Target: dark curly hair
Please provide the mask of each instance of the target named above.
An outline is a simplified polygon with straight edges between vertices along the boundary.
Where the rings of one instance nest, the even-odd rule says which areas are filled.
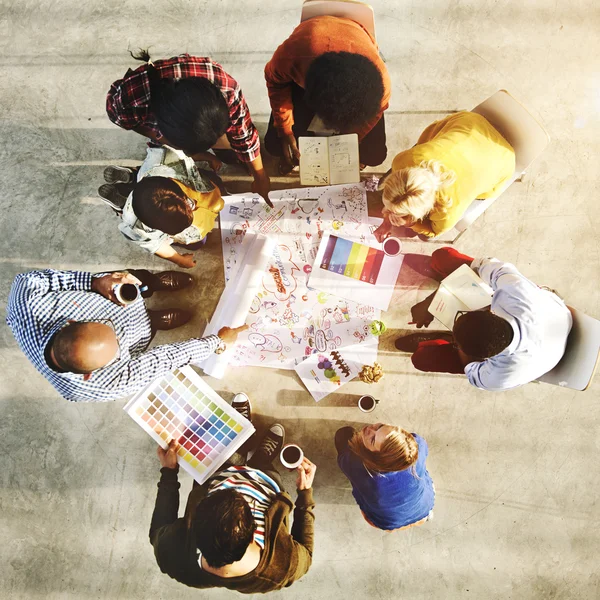
[[[508,321],[486,310],[469,312],[460,316],[456,321],[453,328],[453,333],[455,341],[463,352],[469,356],[483,360],[499,354],[511,343],[514,334],[512,327]]]
[[[190,154],[208,151],[229,128],[230,120],[228,106],[220,90],[211,82],[204,78],[196,77],[182,79],[162,78],[150,61],[150,56],[147,50],[141,50],[137,53],[129,52],[134,59],[148,62],[147,72],[150,85],[150,107],[156,118],[160,131],[165,137],[168,143]]]
[[[327,52],[313,60],[306,75],[304,100],[309,107],[313,109],[328,127],[343,132],[348,132],[364,124],[374,117],[380,109],[384,90],[382,76],[375,64],[362,55],[346,52]]]
[[[231,489],[225,489],[211,493],[197,506],[194,519],[194,528],[196,532],[196,545],[206,561],[211,567],[218,568],[241,560],[253,539],[255,527],[255,522],[249,505],[240,493]]]
[[[136,184],[133,191],[132,204],[133,211],[140,221],[147,226],[172,235],[176,235],[190,226],[193,221],[193,206],[177,183],[171,179],[163,177],[157,176],[153,177],[146,177]]]

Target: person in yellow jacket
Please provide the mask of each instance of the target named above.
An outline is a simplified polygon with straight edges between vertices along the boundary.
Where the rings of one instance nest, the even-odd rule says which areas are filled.
[[[180,254],[172,245],[177,244],[188,250],[196,250],[205,243],[206,236],[213,229],[216,218],[224,205],[219,187],[212,182],[205,171],[200,171],[193,160],[180,150],[167,146],[147,148],[147,157],[137,173],[123,167],[107,167],[104,178],[112,184],[99,187],[99,195],[121,216],[120,231],[125,237],[143,248],[184,268],[191,268],[196,265],[193,253]],[[212,167],[218,168],[220,161],[210,154]],[[120,191],[133,188],[126,199]],[[134,177],[138,179],[136,183],[128,187]]]
[[[384,222],[374,234],[381,240],[390,234],[392,227],[406,227],[426,238],[433,238],[452,228],[460,219],[470,204],[477,199],[482,200],[494,197],[512,177],[515,169],[515,156],[513,148],[483,116],[472,112],[459,112],[433,123],[425,129],[414,147],[398,154],[393,160],[391,173],[384,178],[383,185]]]

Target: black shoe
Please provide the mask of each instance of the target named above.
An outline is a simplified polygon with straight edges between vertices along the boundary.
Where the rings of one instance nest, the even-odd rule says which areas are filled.
[[[122,213],[127,198],[121,194],[115,186],[111,184],[104,184],[98,188],[98,193],[101,199],[117,213]]]
[[[152,310],[148,311],[151,321],[152,328],[156,330],[171,330],[182,326],[189,322],[192,317],[192,313],[183,309],[171,308],[172,309]]]
[[[259,446],[251,458],[252,463],[262,465],[267,464],[271,464],[274,460],[280,454],[284,444],[285,434],[284,426],[277,424],[272,425],[267,433],[260,443]]]
[[[400,351],[414,353],[421,342],[442,339],[450,342],[454,341],[453,335],[449,332],[439,331],[435,332],[423,332],[415,333],[395,339],[395,348]]]
[[[231,406],[236,410],[249,421],[252,421],[252,416],[251,405],[250,401],[248,397],[245,393],[237,393],[234,398]]]
[[[177,291],[185,288],[191,286],[193,282],[193,278],[191,275],[177,271],[163,271],[154,275],[158,278],[159,283],[152,286],[152,291]]]
[[[133,183],[134,177],[134,171],[130,168],[115,166],[109,166],[104,169],[104,179],[107,183],[111,184],[118,183],[125,183],[123,184]]]

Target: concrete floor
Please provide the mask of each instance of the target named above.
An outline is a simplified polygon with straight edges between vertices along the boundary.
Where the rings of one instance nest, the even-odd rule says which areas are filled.
[[[462,377],[416,374],[407,358],[388,351],[397,331],[407,328],[408,306],[425,295],[433,282],[407,276],[385,321],[394,331],[383,341],[380,359],[387,376],[374,390],[383,401],[368,420],[399,424],[426,437],[430,447],[429,469],[437,487],[435,521],[402,533],[386,534],[366,525],[334,460],[332,435],[340,425],[364,421],[354,404],[368,386],[354,382],[317,406],[290,372],[233,368],[225,381],[208,380],[226,398],[243,388],[252,398],[260,427],[279,420],[318,466],[315,490],[317,504],[316,545],[312,569],[302,580],[278,595],[283,598],[541,599],[599,599],[600,447],[600,376],[585,394],[535,383],[500,395],[475,390]],[[216,58],[241,83],[256,123],[263,133],[269,110],[261,69],[299,20],[300,0],[141,1],[5,0],[0,3],[0,66],[1,140],[0,300],[4,306],[13,277],[24,270],[51,267],[94,271],[125,267],[164,268],[166,264],[125,243],[109,210],[94,197],[105,164],[144,158],[144,140],[110,125],[104,111],[104,96],[111,82],[132,65],[126,49],[150,46],[155,58],[187,51]],[[392,104],[386,115],[390,155],[413,144],[426,124],[452,110],[470,108],[500,88],[507,88],[540,118],[553,141],[522,183],[514,185],[462,238],[458,248],[474,256],[493,255],[513,262],[535,281],[558,289],[572,305],[600,318],[597,188],[600,140],[599,4],[591,0],[568,2],[471,0],[416,2],[374,0],[378,36],[393,82]],[[68,404],[25,360],[5,324],[0,327],[1,403],[0,546],[0,598],[81,599],[232,598],[226,591],[197,592],[171,580],[157,569],[147,537],[159,468],[153,442],[122,412],[124,401],[102,404]],[[200,281],[193,293],[176,298],[179,305],[193,304],[198,314],[186,330],[160,337],[158,342],[197,335],[214,309],[223,285],[220,245],[214,236],[195,272]],[[436,245],[412,244],[413,251],[431,254]],[[241,190],[247,180],[234,170],[229,176]],[[186,496],[191,481],[183,474],[182,497]]]

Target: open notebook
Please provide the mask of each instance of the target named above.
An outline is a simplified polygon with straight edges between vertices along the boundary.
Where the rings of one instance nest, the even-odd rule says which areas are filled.
[[[299,137],[300,163],[300,181],[302,185],[334,185],[360,182],[360,170],[358,140],[357,133],[326,137]]]
[[[449,329],[452,330],[457,312],[478,310],[490,305],[493,291],[468,265],[463,265],[442,281],[439,288],[434,297],[428,310],[436,318]]]

